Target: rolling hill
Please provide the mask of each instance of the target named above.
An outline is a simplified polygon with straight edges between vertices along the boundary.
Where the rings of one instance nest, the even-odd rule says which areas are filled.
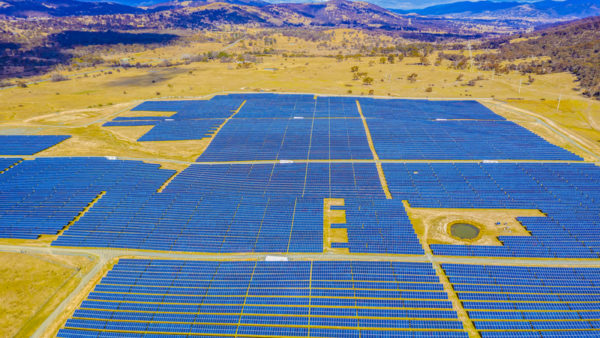
[[[529,62],[523,62],[512,65],[513,69],[526,73],[542,74],[554,72],[570,72],[577,76],[583,94],[591,97],[600,98],[600,17],[592,17],[551,27],[525,35],[515,36],[521,38],[509,37],[492,40],[484,43],[477,48],[498,50],[500,51],[476,56],[480,66],[491,69],[502,62],[527,59],[533,56],[540,58]]]
[[[136,14],[130,20],[142,19],[146,22],[155,23],[156,28],[166,27],[187,28],[209,27],[221,24],[248,24],[273,27],[290,26],[331,26],[346,25],[356,27],[368,27],[373,28],[384,27],[392,29],[415,30],[415,25],[409,29],[409,20],[399,14],[366,2],[339,0],[332,0],[321,3],[299,3],[269,4],[260,0],[234,0],[174,1],[144,8],[133,7],[119,4],[109,3],[84,2],[73,0],[45,0],[40,2],[29,0],[5,0],[0,8],[0,15],[28,18],[33,17],[61,17],[70,16]]]
[[[422,9],[410,11],[403,11],[397,10],[396,12],[404,14],[411,12],[425,16],[436,16],[455,19],[482,20],[525,20],[543,22],[552,22],[573,20],[593,16],[600,15],[600,0],[568,0],[562,1],[544,0],[539,2],[527,3],[516,2],[470,1],[465,1],[442,5],[434,6]]]
[[[72,0],[0,0],[0,15],[25,18],[30,17],[60,17],[67,16],[90,15],[127,14],[141,13],[145,11],[139,8],[115,3],[103,2],[85,2]]]

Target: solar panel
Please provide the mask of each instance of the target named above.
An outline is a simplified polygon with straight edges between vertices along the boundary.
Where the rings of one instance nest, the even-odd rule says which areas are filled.
[[[117,334],[161,334],[165,335],[216,334],[223,336],[243,335],[345,337],[380,334],[397,335],[408,334],[412,336],[467,337],[445,293],[430,290],[442,290],[438,279],[431,280],[426,276],[436,276],[430,263],[364,262],[340,261],[241,262],[191,261],[121,259],[86,298],[60,331],[57,337],[72,337],[82,334],[111,332]],[[415,292],[405,295],[401,291],[404,287],[396,281],[406,274],[424,278],[410,286]],[[387,284],[387,290],[396,290],[384,299],[377,293],[382,284]],[[362,282],[382,279],[387,281],[374,283]],[[176,284],[185,281],[195,286]],[[332,286],[323,286],[324,282],[330,282]],[[362,283],[355,288],[352,283]]]
[[[571,268],[475,265],[441,264],[463,305],[482,337],[496,337],[499,330],[507,336],[554,336],[563,330],[581,330],[581,336],[597,336],[600,332],[599,319],[600,303],[600,268]]]
[[[0,135],[0,155],[32,155],[40,152],[58,144],[72,136],[66,135]]]

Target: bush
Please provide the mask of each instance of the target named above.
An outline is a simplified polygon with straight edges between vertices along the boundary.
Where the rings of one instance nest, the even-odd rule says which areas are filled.
[[[52,82],[56,82],[67,81],[69,79],[68,77],[61,74],[54,74],[51,76],[51,80]]]

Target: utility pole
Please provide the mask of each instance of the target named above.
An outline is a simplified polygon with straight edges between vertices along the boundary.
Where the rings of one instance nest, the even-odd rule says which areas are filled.
[[[522,80],[523,79],[520,79],[519,86],[519,88],[518,93],[521,94]]]
[[[559,96],[556,110],[558,113],[560,105],[562,96],[562,94],[560,95]]]

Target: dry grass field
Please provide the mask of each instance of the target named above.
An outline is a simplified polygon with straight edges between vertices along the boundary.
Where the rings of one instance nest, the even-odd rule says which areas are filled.
[[[77,284],[82,274],[92,265],[92,261],[86,257],[74,256],[36,255],[23,253],[0,253],[0,300],[0,337],[29,337],[53,309],[58,304],[64,299]]]

